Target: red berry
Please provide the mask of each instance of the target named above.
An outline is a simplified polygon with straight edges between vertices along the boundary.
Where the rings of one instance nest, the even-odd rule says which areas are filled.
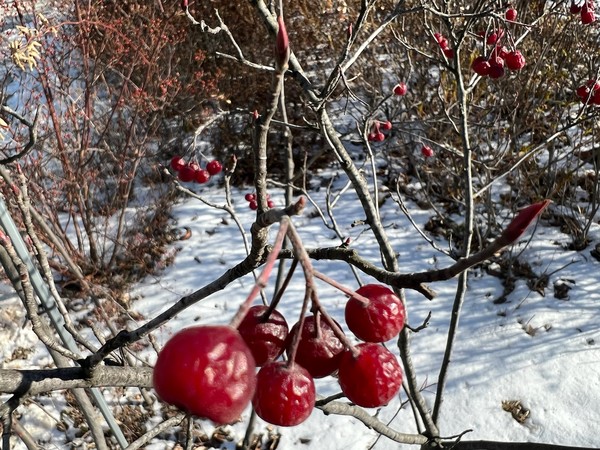
[[[476,73],[481,76],[485,76],[489,75],[490,65],[487,59],[483,56],[478,56],[480,57],[475,58],[471,66],[472,70]]]
[[[271,200],[268,200],[267,203],[268,208],[274,208],[275,206],[275,202]]]
[[[222,165],[219,161],[215,160],[214,160],[212,161],[211,161],[207,164],[206,169],[211,176],[213,176],[219,174],[222,170]]]
[[[505,72],[505,71],[504,67],[495,65],[491,66],[488,74],[490,78],[494,79],[498,79],[504,76]]]
[[[275,361],[267,364],[261,368],[257,375],[257,383],[256,392],[252,402],[257,415],[267,422],[280,426],[294,426],[300,424],[308,418],[314,408],[316,395],[314,382],[308,371],[295,362],[289,366],[287,362],[279,362]]]
[[[504,35],[504,30],[500,28],[498,31],[494,32],[489,35],[488,36],[486,41],[487,45],[495,45]]]
[[[598,91],[595,91],[593,96],[590,99],[590,104],[599,105],[600,105],[600,90],[596,90]]]
[[[385,135],[381,132],[379,132],[375,134],[375,141],[377,142],[381,142],[385,140]]]
[[[185,168],[186,163],[184,159],[180,156],[175,156],[171,159],[170,164],[171,167],[174,171],[179,172],[184,166]]]
[[[242,321],[238,327],[239,332],[251,351],[257,366],[262,366],[268,362],[276,360],[283,352],[288,334],[289,330],[287,322],[281,313],[275,310],[271,312],[268,318],[263,317],[269,307],[262,305],[258,305],[250,308]]]
[[[526,64],[525,59],[521,52],[518,50],[508,53],[505,60],[507,67],[512,70],[517,71],[521,70]]]
[[[586,85],[580,85],[576,90],[576,95],[581,99],[584,101],[586,100],[589,95],[590,91],[590,88]]]
[[[258,209],[258,205],[256,201],[257,200],[253,200],[249,202],[249,208],[252,210],[256,210]]]
[[[358,355],[354,356],[351,350],[346,350],[342,357],[338,374],[341,388],[346,397],[354,403],[363,407],[377,407],[385,405],[398,393],[402,383],[402,370],[395,356],[382,345],[373,343],[362,343],[355,347]]]
[[[256,198],[255,194],[251,193],[247,193],[246,195],[245,193],[245,200],[249,202],[255,200]]]
[[[159,397],[165,402],[172,404],[185,411],[196,416],[208,418],[218,424],[232,423],[237,420],[253,396],[256,384],[255,363],[251,353],[238,331],[228,326],[197,326],[182,330],[173,336],[164,346],[159,355],[153,371],[153,385]]]
[[[578,14],[581,12],[582,8],[582,6],[581,5],[577,5],[574,0],[571,1],[570,9],[570,13],[573,14]]]
[[[349,329],[361,340],[369,342],[384,342],[396,336],[404,326],[405,318],[405,308],[401,301],[392,290],[383,285],[375,284],[361,286],[356,292],[369,300],[368,305],[352,296],[348,301],[345,308],[345,319]]]
[[[448,48],[444,48],[443,51],[444,54],[447,59],[453,59],[455,54],[454,49]]]
[[[200,170],[200,166],[197,162],[193,161],[188,164],[188,165],[192,170],[196,171]]]
[[[188,0],[181,0],[181,7],[184,12],[187,11],[188,7]]]
[[[582,24],[590,24],[596,21],[595,13],[593,10],[589,9],[585,10],[587,9],[584,7],[581,12],[581,20]]]
[[[385,121],[387,122],[382,123],[381,128],[386,131],[388,131],[392,129],[392,123],[389,121]]]
[[[200,170],[195,171],[194,181],[201,184],[205,183],[210,179],[210,175],[208,171],[203,169],[198,169]]]
[[[421,153],[425,158],[429,158],[434,156],[434,152],[432,148],[426,145],[421,148]]]
[[[321,378],[330,375],[338,369],[341,358],[345,348],[341,341],[335,336],[334,332],[321,315],[319,318],[319,329],[318,329],[315,315],[308,315],[304,320],[301,334],[295,356],[295,361],[307,370],[313,378]],[[293,337],[299,330],[299,322],[292,327],[286,350],[288,357],[291,353],[291,348]]]
[[[440,33],[434,33],[434,37],[442,50],[447,49],[449,45],[448,39]]]
[[[407,92],[407,87],[406,83],[402,82],[400,82],[394,87],[393,91],[395,95],[402,96],[406,94]]]
[[[512,7],[510,7],[510,8],[506,10],[505,15],[506,20],[511,21],[515,21],[518,15],[517,10]]]
[[[368,134],[367,138],[369,142],[373,142],[376,141],[377,135],[377,133],[373,132],[372,132]]]
[[[195,175],[195,171],[191,164],[187,164],[179,170],[178,175],[178,179],[183,182],[189,182],[194,180]]]

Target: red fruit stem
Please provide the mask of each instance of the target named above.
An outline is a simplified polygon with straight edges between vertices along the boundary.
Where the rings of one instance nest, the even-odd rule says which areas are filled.
[[[273,299],[267,309],[260,318],[260,322],[267,322],[270,316],[273,311],[277,306],[285,291],[290,282],[298,263],[298,259],[293,259],[287,274],[280,288],[276,293]]]
[[[254,300],[261,290],[267,286],[267,282],[274,265],[278,258],[287,230],[291,223],[289,217],[285,216],[281,220],[279,229],[272,249],[268,256],[263,269],[256,281],[252,290],[246,299],[239,308],[237,312],[230,322],[230,326],[237,328],[246,315]]]
[[[323,274],[317,271],[314,271],[314,276],[336,288],[344,293],[350,297],[354,297],[355,298],[366,305],[370,303],[369,299],[357,293],[351,289],[343,285]]]
[[[288,368],[293,366],[298,347],[301,337],[304,322],[306,313],[308,309],[309,300],[312,296],[313,292],[311,286],[309,286],[307,281],[307,284],[303,301],[300,317],[298,323],[298,327],[292,338],[291,348],[290,352],[288,356],[288,360],[286,365]]]
[[[358,357],[358,351],[339,326],[331,317],[326,311],[320,302],[317,297],[317,299],[313,299],[317,310],[323,317],[334,333],[337,338],[341,341],[344,346],[352,352],[353,356]]]

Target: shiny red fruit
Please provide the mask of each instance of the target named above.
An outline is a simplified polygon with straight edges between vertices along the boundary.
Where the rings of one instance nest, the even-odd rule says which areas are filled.
[[[237,330],[228,326],[197,326],[182,330],[173,336],[164,346],[159,355],[153,371],[153,385],[158,395],[163,401],[171,404],[193,415],[210,419],[219,425],[235,422],[249,403],[254,393],[256,385],[255,364],[251,352]]]
[[[386,121],[381,124],[381,128],[386,131],[388,131],[392,129],[392,123],[390,121]]]
[[[471,66],[472,70],[476,73],[481,76],[485,76],[489,75],[490,65],[486,57],[482,56],[478,56],[480,57],[475,58]]]
[[[171,168],[175,171],[178,172],[184,167],[186,166],[186,163],[184,159],[180,156],[175,156],[171,159],[170,164]]]
[[[369,300],[368,305],[352,296],[348,301],[345,308],[345,319],[349,329],[360,339],[367,342],[385,342],[398,335],[404,326],[405,318],[405,309],[399,297],[390,289],[383,285],[375,284],[361,286],[356,292]]]
[[[210,175],[208,171],[203,169],[195,170],[194,181],[201,184],[208,182],[210,178]]]
[[[338,374],[340,386],[346,397],[355,404],[364,407],[377,407],[385,405],[398,393],[402,384],[402,370],[395,356],[382,345],[373,343],[363,343],[355,347],[359,354],[355,357],[349,349],[345,351],[342,357]]]
[[[275,361],[267,364],[261,368],[257,375],[257,383],[256,392],[252,401],[257,415],[267,422],[280,426],[294,426],[303,422],[310,416],[315,404],[316,393],[313,379],[306,369],[295,363],[288,367],[288,363]]]
[[[222,165],[219,161],[215,160],[214,160],[212,161],[211,161],[207,164],[206,169],[211,176],[213,176],[219,174],[222,170]]]
[[[395,86],[393,90],[394,94],[400,96],[404,96],[407,92],[407,87],[406,83],[402,82],[400,82]]]
[[[247,193],[246,195],[245,193],[245,200],[249,202],[252,201],[256,200],[256,198],[255,194],[251,193]]]
[[[183,182],[189,182],[194,180],[195,175],[195,171],[191,164],[187,164],[178,171],[178,179]]]
[[[268,362],[274,361],[283,353],[288,335],[289,331],[288,325],[284,317],[278,311],[273,310],[268,317],[263,316],[269,307],[262,305],[258,305],[250,308],[246,315],[238,327],[239,332],[251,351],[257,366],[262,366]]]
[[[595,12],[592,10],[585,10],[585,7],[581,12],[581,20],[582,24],[590,24],[596,21]]]
[[[421,149],[421,153],[425,158],[429,158],[434,156],[434,151],[431,147],[427,146],[423,146]]]
[[[308,315],[304,320],[301,334],[295,356],[295,361],[307,370],[313,378],[321,378],[332,374],[338,369],[341,358],[345,348],[343,344],[335,335],[332,329],[320,315],[319,319],[319,327],[314,315]],[[286,350],[288,357],[291,353],[291,348],[293,336],[298,332],[299,328],[299,322],[292,327]]]
[[[507,54],[505,61],[506,65],[510,70],[519,71],[525,66],[526,62],[524,57],[519,50],[516,50]]]
[[[256,200],[251,200],[249,203],[249,208],[252,210],[256,210],[258,209],[258,205]]]
[[[268,208],[274,208],[275,206],[275,202],[271,200],[268,200],[267,203]]]

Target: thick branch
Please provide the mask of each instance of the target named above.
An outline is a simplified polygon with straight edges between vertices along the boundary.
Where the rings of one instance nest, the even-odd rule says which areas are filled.
[[[77,388],[104,387],[141,387],[148,388],[152,387],[152,369],[144,367],[122,367],[100,366],[93,370],[90,377],[88,371],[80,367],[72,367],[53,369],[29,370],[0,369],[0,392],[31,396],[52,391]]]

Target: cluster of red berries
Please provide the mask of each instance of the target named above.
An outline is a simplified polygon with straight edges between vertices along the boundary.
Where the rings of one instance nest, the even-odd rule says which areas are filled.
[[[381,344],[397,336],[405,325],[405,310],[402,301],[387,286],[373,284],[363,286],[348,301],[345,308],[345,319],[349,329],[363,342],[355,346],[350,346],[337,322],[319,313],[306,316],[290,330],[284,316],[276,310],[265,306],[252,306],[236,330],[229,326],[197,326],[180,331],[167,342],[160,353],[154,369],[153,384],[160,398],[192,414],[210,419],[219,424],[230,423],[237,419],[251,399],[257,415],[271,424],[282,426],[294,426],[306,420],[314,408],[316,396],[314,378],[322,378],[337,373],[341,390],[351,402],[364,407],[377,407],[387,404],[398,392],[402,384],[402,370],[395,356]],[[278,360],[284,351],[289,361]]]
[[[443,35],[440,33],[435,32],[437,33],[434,33],[434,37],[436,40],[440,48],[447,59],[453,59],[455,54],[453,49],[449,47],[449,42],[447,38]]]
[[[483,77],[488,76],[493,79],[501,78],[505,73],[505,68],[515,71],[520,71],[526,65],[526,61],[520,50],[509,51],[506,47],[500,45],[502,39],[505,33],[503,29],[499,29],[490,34],[486,38],[485,31],[479,34],[486,39],[487,46],[494,46],[488,57],[484,56],[479,56],[474,59],[471,65],[472,70],[479,75]],[[511,8],[506,11],[505,17],[509,20],[514,21],[517,16],[517,11]]]
[[[384,141],[386,136],[381,130],[388,131],[392,130],[392,123],[389,121],[383,122],[377,121],[374,121],[370,132],[367,137],[369,142],[380,142]]]
[[[244,198],[248,203],[249,208],[252,210],[257,210],[258,208],[258,204],[256,200],[256,194],[252,193],[247,193]],[[270,194],[267,194],[267,204],[269,208],[273,208],[275,207],[275,203],[270,199]]]
[[[580,86],[576,89],[576,95],[580,98],[581,102],[590,104],[595,105],[600,105],[600,81],[591,79],[584,84]]]
[[[202,169],[198,163],[194,161],[188,163],[180,156],[175,156],[171,159],[170,166],[176,172],[179,180],[183,182],[194,182],[202,184],[208,182],[211,176],[219,174],[222,170],[222,165],[218,160],[213,160],[207,163],[206,169]]]
[[[595,4],[594,0],[585,0],[583,4],[578,4],[575,0],[571,0],[571,4],[569,10],[571,14],[580,14],[581,23],[586,25],[595,22],[596,18],[595,13]]]

